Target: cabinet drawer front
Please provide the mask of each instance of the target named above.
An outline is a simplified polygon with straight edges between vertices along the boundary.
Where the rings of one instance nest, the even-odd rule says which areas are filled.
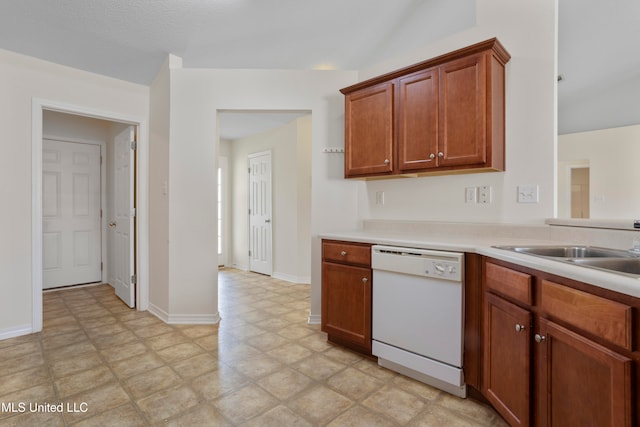
[[[486,263],[486,284],[487,288],[519,301],[528,305],[532,305],[533,301],[532,294],[532,276],[491,263]]]
[[[371,245],[332,241],[331,242],[323,241],[323,260],[351,264],[356,264],[366,266],[370,266],[371,262]]]
[[[632,350],[632,307],[584,292],[557,284],[543,279],[541,291],[541,308],[547,314],[627,349]]]

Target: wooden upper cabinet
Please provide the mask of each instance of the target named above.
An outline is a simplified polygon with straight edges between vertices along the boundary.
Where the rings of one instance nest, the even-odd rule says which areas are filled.
[[[390,82],[385,82],[348,95],[345,100],[345,176],[352,176],[391,173],[393,165],[393,105],[394,85]]]
[[[475,55],[442,65],[440,69],[440,93],[441,107],[439,141],[439,164],[444,166],[467,165],[484,165],[487,159],[486,134],[485,130],[487,125],[486,114],[486,72],[485,65],[486,59],[485,55]]]
[[[398,170],[403,171],[410,171],[418,169],[437,167],[438,133],[438,68],[413,73],[406,77],[398,79],[398,105],[397,109],[398,123]]]
[[[495,38],[341,89],[345,97],[345,177],[362,177],[404,174],[424,174],[504,170],[505,96],[505,65],[511,57]]]

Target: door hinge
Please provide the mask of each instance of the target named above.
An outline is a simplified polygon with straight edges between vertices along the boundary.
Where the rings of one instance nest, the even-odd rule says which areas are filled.
[[[131,284],[135,285],[136,283],[137,285],[137,276],[138,275],[135,274],[131,275]]]
[[[251,250],[249,250],[248,253],[249,256],[251,256]]]
[[[132,208],[131,213],[131,217],[134,217],[135,219],[136,215],[136,208]]]
[[[251,209],[248,209],[248,214],[251,215]]]
[[[100,209],[100,219],[102,219],[103,215],[103,211],[104,210]]]
[[[131,150],[136,150],[137,148],[137,142],[134,140],[135,141],[131,141]]]
[[[103,262],[101,262],[100,271],[103,271]]]

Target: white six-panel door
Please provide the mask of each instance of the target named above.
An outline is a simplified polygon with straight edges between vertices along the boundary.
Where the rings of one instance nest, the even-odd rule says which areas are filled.
[[[272,227],[271,218],[272,212],[271,193],[272,189],[271,176],[271,152],[264,152],[249,155],[249,227],[250,231],[249,242],[250,251],[249,258],[249,270],[268,275],[272,275]]]
[[[134,182],[133,156],[134,152],[131,145],[134,140],[134,128],[129,126],[115,137],[115,169],[114,174],[115,181],[114,196],[115,200],[114,217],[109,220],[109,228],[112,235],[113,248],[111,252],[115,275],[112,282],[116,295],[130,307],[135,307],[135,284],[133,278],[134,270],[134,241],[133,237],[135,216],[134,209],[134,194],[131,188]]]
[[[101,199],[100,145],[94,145],[50,140],[44,139],[43,144],[43,173],[42,177],[43,201],[43,289],[101,281],[101,221],[100,217]]]

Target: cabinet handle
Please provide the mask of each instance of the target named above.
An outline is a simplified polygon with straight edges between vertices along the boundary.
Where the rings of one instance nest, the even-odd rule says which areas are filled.
[[[384,164],[389,164],[390,162],[390,160],[389,159],[385,159],[384,162]]]
[[[515,330],[516,332],[520,332],[524,330],[525,330],[525,326],[520,324],[516,324],[515,326]]]
[[[444,157],[444,153],[442,152],[438,152],[438,157],[442,158]]]
[[[365,283],[369,280],[365,277],[363,277],[362,280],[363,283]]]
[[[432,152],[429,156],[430,159],[434,159],[435,158],[435,154],[433,153]]]
[[[345,251],[341,251],[341,256],[346,256],[347,254],[347,252]]]
[[[540,343],[546,340],[546,336],[541,335],[537,334],[535,334],[534,338],[537,343]]]

